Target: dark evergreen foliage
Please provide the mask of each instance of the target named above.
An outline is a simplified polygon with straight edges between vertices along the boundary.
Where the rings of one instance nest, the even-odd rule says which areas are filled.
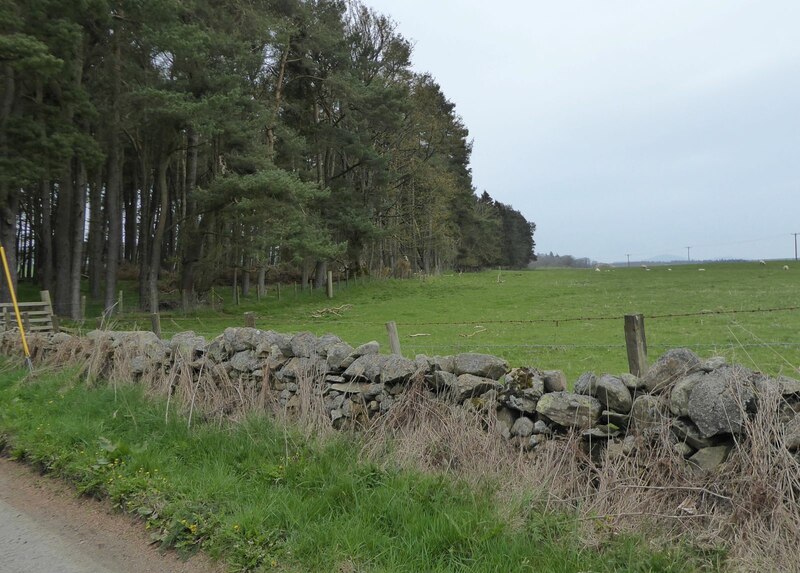
[[[400,274],[493,266],[524,267],[532,257],[534,227],[517,210],[474,193],[469,166],[471,147],[468,131],[433,78],[410,71],[411,44],[398,33],[391,19],[357,3],[332,0],[254,0],[248,3],[201,0],[88,0],[77,4],[55,0],[0,0],[0,237],[15,270],[52,291],[59,314],[78,316],[81,275],[89,275],[90,292],[112,312],[120,269],[139,277],[141,306],[155,308],[159,305],[159,280],[173,277],[188,309],[213,283],[225,280],[248,285],[252,272],[263,290],[268,271],[308,277],[330,266],[347,273]]]

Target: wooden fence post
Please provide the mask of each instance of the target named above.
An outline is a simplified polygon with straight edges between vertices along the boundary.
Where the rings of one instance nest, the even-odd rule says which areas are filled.
[[[281,284],[279,281],[276,285],[277,300],[280,301],[281,299]]]
[[[86,318],[86,309],[87,299],[86,295],[82,295],[81,298],[81,306],[80,310],[81,320],[85,320]]]
[[[389,339],[389,343],[392,354],[402,355],[399,336],[396,323],[395,321],[390,321],[386,323],[386,327]]]
[[[253,312],[245,312],[244,315],[245,323],[245,327],[248,327],[255,328],[255,313]]]
[[[21,315],[23,327],[25,330],[26,334],[30,335],[30,323],[29,316],[27,312],[22,312]]]
[[[123,301],[123,291],[119,289],[118,298],[118,314],[122,314],[124,312]]]
[[[624,320],[624,328],[629,368],[630,373],[638,377],[644,376],[647,372],[648,368],[647,359],[647,348],[644,321],[644,316],[641,314],[625,315]]]
[[[332,300],[333,296],[333,272],[329,270],[328,272],[327,270],[327,298]]]
[[[157,311],[151,314],[151,324],[152,330],[160,340],[161,336],[161,330],[160,315]]]

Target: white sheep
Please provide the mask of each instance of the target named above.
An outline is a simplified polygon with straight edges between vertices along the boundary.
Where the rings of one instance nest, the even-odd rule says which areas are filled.
[[[766,266],[766,261],[762,260],[759,260],[759,264],[763,266]]]
[[[783,270],[787,271],[789,270],[789,266],[788,265],[784,265],[783,268]]]
[[[699,272],[703,272],[707,269],[703,268],[699,268],[698,270]]]
[[[594,272],[602,272],[600,268],[598,267],[597,266],[594,270],[596,271]]]

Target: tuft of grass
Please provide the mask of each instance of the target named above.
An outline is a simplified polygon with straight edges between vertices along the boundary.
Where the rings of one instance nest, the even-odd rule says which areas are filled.
[[[158,543],[188,553],[202,549],[238,571],[606,571],[698,571],[719,569],[721,556],[699,553],[679,544],[663,549],[653,548],[632,535],[609,536],[601,545],[589,546],[581,541],[581,522],[565,513],[541,512],[532,503],[519,503],[513,511],[503,510],[504,501],[495,495],[500,485],[488,479],[480,488],[446,473],[431,474],[404,468],[386,459],[365,460],[359,454],[363,444],[351,434],[320,436],[252,415],[231,426],[197,420],[190,426],[176,414],[165,420],[165,402],[148,398],[141,386],[86,386],[78,382],[78,372],[44,372],[25,379],[22,371],[5,369],[0,376],[0,445],[6,454],[73,482],[85,494],[109,499],[119,509],[139,517]]]

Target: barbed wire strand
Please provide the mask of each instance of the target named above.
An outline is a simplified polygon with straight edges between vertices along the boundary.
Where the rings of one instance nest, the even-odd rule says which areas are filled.
[[[461,326],[473,324],[547,324],[551,323],[557,326],[561,323],[621,320],[625,318],[623,314],[613,316],[592,316],[557,318],[515,319],[504,320],[498,319],[459,321],[440,321],[408,322],[398,321],[396,325],[406,327],[429,326]],[[752,314],[796,311],[800,310],[800,306],[789,306],[776,308],[707,310],[679,313],[668,313],[648,315],[643,315],[647,320],[695,317],[717,315]],[[278,324],[292,323],[315,324],[342,324],[356,326],[383,326],[385,322],[372,322],[352,321],[335,318],[328,320],[306,320],[302,318],[270,320],[270,322]]]

